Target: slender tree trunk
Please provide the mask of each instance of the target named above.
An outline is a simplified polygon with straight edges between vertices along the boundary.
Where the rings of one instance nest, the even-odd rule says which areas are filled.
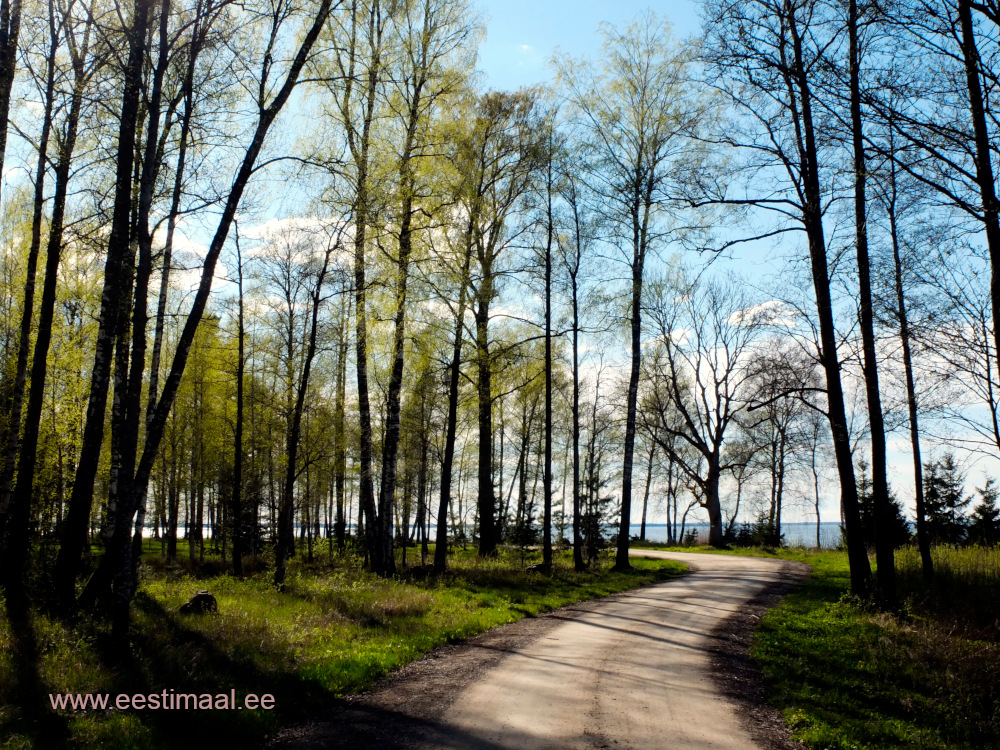
[[[627,399],[625,436],[623,450],[622,494],[621,511],[615,566],[615,571],[626,571],[631,568],[628,557],[631,514],[632,484],[638,389],[641,358],[641,321],[643,268],[645,256],[645,223],[648,219],[649,205],[647,200],[644,220],[640,221],[640,200],[637,183],[633,214],[633,248],[630,327],[631,331],[631,360]]]
[[[54,2],[49,2],[50,53],[47,63],[42,127],[39,143],[34,188],[30,245],[26,265],[26,274],[13,391],[10,400],[3,471],[0,481],[0,543],[4,539],[7,520],[13,493],[13,486],[24,396],[27,379],[38,256],[41,245],[41,233],[45,198],[44,191],[49,142],[52,126],[52,113],[55,90],[55,69],[59,35],[56,22]],[[0,9],[0,25],[6,16],[5,1]],[[0,149],[0,170],[3,162],[4,134]],[[3,33],[0,27],[0,49],[3,42]],[[0,70],[2,70],[3,57],[0,53]],[[6,132],[5,122],[0,127]]]
[[[244,390],[245,364],[245,320],[242,258],[237,224],[234,235],[237,256],[238,310],[236,392],[236,414],[234,444],[234,472],[231,510],[233,535],[233,572],[236,577],[243,577],[242,557],[245,553],[244,534],[244,510],[242,506],[243,478]]]
[[[875,514],[877,573],[878,595],[889,608],[896,607],[896,593],[894,548],[891,532],[893,515],[889,500],[887,476],[887,454],[884,419],[881,406],[875,336],[867,226],[866,168],[861,107],[859,17],[857,0],[849,0],[848,22],[850,66],[850,102],[854,173],[854,207],[859,290],[860,323],[864,362],[864,371],[869,417],[872,457],[872,486]]]
[[[345,289],[342,298],[341,317],[339,331],[337,375],[337,387],[334,414],[335,453],[334,480],[336,499],[336,511],[335,532],[337,547],[340,552],[344,551],[346,543],[345,498],[346,469],[347,463],[346,420],[346,387],[347,371],[348,327],[350,315],[350,298]]]
[[[818,550],[822,545],[821,538],[820,494],[819,489],[819,474],[817,464],[817,452],[819,436],[819,430],[817,424],[813,430],[811,449],[811,469],[813,477],[814,491],[814,507],[817,519],[816,524],[816,546]]]
[[[779,441],[778,464],[776,495],[776,502],[775,533],[776,545],[780,546],[782,533],[782,515],[785,472],[786,440],[784,430],[779,432]]]
[[[76,71],[74,89],[66,124],[66,130],[60,144],[46,253],[46,262],[31,369],[29,392],[18,461],[17,477],[7,517],[3,564],[3,575],[9,588],[15,592],[21,589],[29,549],[31,505],[34,494],[34,479],[47,373],[47,357],[51,339],[54,317],[59,265],[62,251],[66,201],[86,79],[84,69],[89,48],[90,30],[89,25],[74,65]],[[89,513],[76,528],[76,536],[73,541],[81,552],[85,540]],[[75,581],[75,574],[69,581],[70,592]]]
[[[429,553],[427,530],[428,506],[427,508],[428,485],[430,420],[428,414],[428,420],[423,426],[423,433],[420,438],[421,450],[418,483],[420,535],[421,547],[421,565],[426,565],[426,558]]]
[[[674,461],[668,462],[668,473],[667,477],[668,487],[668,499],[667,503],[668,507],[667,517],[668,531],[668,543],[675,544],[679,542],[678,531],[678,509],[679,473],[675,468]]]
[[[177,457],[178,449],[175,439],[171,448],[170,480],[169,480],[166,536],[167,548],[167,559],[172,561],[176,559],[178,522],[180,498],[179,477],[179,470]]]
[[[573,380],[572,391],[573,493],[573,548],[574,568],[578,573],[585,569],[581,523],[580,446],[581,429],[580,422],[579,314],[579,304],[577,276],[579,272],[579,263],[577,262],[571,275],[572,309],[572,358]],[[577,258],[578,262],[580,255],[580,229],[576,206],[574,212]]]
[[[641,541],[646,541],[646,527],[648,503],[652,477],[652,472],[655,450],[655,442],[651,441],[648,459],[647,469],[647,473],[643,498],[641,524],[639,537]]]
[[[132,176],[136,150],[135,146],[138,124],[140,91],[151,0],[135,0],[132,27],[128,30],[129,50],[125,69],[116,163],[115,197],[107,255],[95,352],[83,439],[54,577],[57,595],[66,605],[73,599],[76,575],[93,500],[94,481],[102,447],[105,415],[115,337],[122,300],[122,289],[130,247],[130,223],[132,204]]]
[[[889,201],[887,206],[894,263],[894,279],[906,388],[909,428],[913,461],[917,539],[921,557],[924,583],[930,583],[933,578],[933,564],[927,527],[926,508],[923,487],[923,472],[919,434],[917,403],[911,346],[911,335],[903,283],[903,274],[897,222],[896,199],[896,182],[895,165],[891,164]]]
[[[552,168],[553,124],[549,123],[549,153],[546,162],[547,225],[545,255],[545,401],[544,408],[545,430],[543,491],[543,564],[551,567],[553,554],[552,545],[552,366],[552,252],[554,224],[552,206],[553,177]]]
[[[724,537],[731,537],[739,512],[741,503],[742,491],[744,483],[744,477],[742,469],[739,475],[733,474],[736,481],[736,493],[733,513],[730,518],[725,527]]]
[[[194,106],[194,78],[196,62],[203,43],[201,18],[196,16],[188,48],[186,71],[182,86],[182,95],[184,102],[184,111],[182,115],[178,140],[178,153],[162,258],[162,266],[151,356],[146,421],[148,426],[153,417],[158,396],[160,367],[171,271],[173,239],[179,214],[187,160],[187,151],[192,125]]]
[[[449,367],[448,400],[448,408],[445,443],[440,482],[440,495],[436,525],[435,572],[439,574],[445,571],[447,563],[448,529],[448,513],[452,503],[452,486],[453,468],[457,430],[457,416],[462,345],[469,273],[472,249],[470,244],[466,249],[461,272],[458,307],[456,311],[455,328],[451,361]]]
[[[412,225],[415,188],[412,162],[416,131],[419,121],[421,87],[418,83],[410,108],[400,172],[401,189],[403,194],[400,218],[399,245],[396,273],[397,278],[396,303],[393,327],[392,365],[387,395],[385,436],[383,442],[379,506],[379,514],[386,525],[391,517],[396,483],[398,450],[400,437],[400,416],[402,384],[404,371],[406,309],[413,229]],[[382,539],[383,557],[386,562],[386,573],[391,574],[395,569],[391,528],[385,530]]]
[[[366,545],[371,569],[378,574],[385,573],[384,548],[382,543],[381,522],[389,523],[387,519],[379,519],[376,511],[372,471],[372,432],[368,374],[368,334],[366,298],[365,240],[364,213],[359,206],[355,243],[355,285],[356,363],[360,432],[360,513],[364,514],[366,522]],[[367,200],[363,190],[359,190],[359,203]]]
[[[768,520],[769,527],[773,530],[775,524],[777,503],[778,472],[777,442],[772,434],[770,443],[770,461],[771,483],[770,502]]]
[[[367,231],[372,209],[369,196],[370,142],[376,100],[381,74],[381,40],[384,29],[381,4],[376,0],[367,11],[368,38],[373,48],[365,80],[364,100],[360,103],[364,111],[359,131],[352,111],[358,50],[358,32],[362,17],[357,4],[353,4],[348,71],[342,97],[341,110],[347,124],[346,136],[355,168],[354,239],[355,318],[356,326],[356,363],[360,432],[360,462],[359,515],[365,516],[366,546],[369,567],[376,573],[385,574],[390,563],[384,556],[386,547],[392,544],[384,542],[384,535],[391,532],[391,518],[380,517],[375,502],[373,471],[371,410],[369,389],[366,254]]]
[[[841,379],[823,224],[818,155],[811,109],[811,91],[803,58],[801,39],[794,15],[789,19],[795,66],[788,85],[794,77],[800,96],[802,132],[800,169],[804,195],[803,222],[807,237],[820,331],[820,355],[827,381],[828,417],[830,421],[841,488],[852,590],[857,596],[866,597],[870,588],[871,572],[863,537],[848,426]]]
[[[1,0],[0,5],[0,175],[4,167],[11,93],[15,78],[22,9],[22,0]]]

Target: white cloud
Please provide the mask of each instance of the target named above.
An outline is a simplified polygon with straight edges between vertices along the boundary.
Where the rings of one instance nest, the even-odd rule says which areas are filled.
[[[794,327],[797,321],[797,315],[784,302],[777,300],[770,300],[743,310],[736,311],[730,315],[727,322],[731,325],[741,325],[744,321],[751,322],[760,322],[768,324],[789,327]]]

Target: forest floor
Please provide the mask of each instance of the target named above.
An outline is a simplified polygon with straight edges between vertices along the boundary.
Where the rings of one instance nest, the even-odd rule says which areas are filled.
[[[547,748],[659,747],[668,736],[671,750],[738,750],[795,748],[779,712],[762,708],[759,674],[747,665],[747,644],[759,614],[808,573],[807,566],[782,561],[639,551],[639,555],[668,556],[689,565],[691,573],[679,580],[563,608],[541,617],[505,626],[411,664],[372,691],[309,722],[284,730],[269,747],[274,750],[377,747],[389,749],[474,748],[485,750]]]
[[[606,560],[587,573],[573,573],[571,559],[561,553],[551,577],[524,570],[526,564],[537,561],[532,553],[507,552],[492,561],[478,561],[471,550],[455,552],[445,577],[420,579],[406,571],[391,581],[362,573],[359,558],[318,555],[315,565],[294,561],[284,592],[273,589],[267,569],[239,581],[222,573],[220,560],[191,561],[182,545],[175,563],[159,557],[159,544],[146,550],[140,591],[134,603],[132,648],[124,654],[102,621],[82,616],[70,622],[47,613],[42,603],[24,616],[0,607],[0,749],[43,750],[65,746],[77,748],[145,748],[258,747],[283,726],[300,722],[375,684],[380,678],[440,646],[460,642],[492,628],[578,602],[669,579],[685,572],[682,563],[646,560],[629,573],[612,573]],[[112,705],[119,694],[160,694],[164,691],[195,694],[274,695],[273,710],[119,710]],[[50,693],[107,694],[112,704],[106,709],[52,709]],[[207,589],[218,599],[218,615],[180,615],[178,607],[199,589]]]

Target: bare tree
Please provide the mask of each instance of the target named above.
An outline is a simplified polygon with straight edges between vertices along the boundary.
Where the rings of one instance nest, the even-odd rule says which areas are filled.
[[[723,522],[720,494],[720,479],[731,466],[725,462],[724,444],[737,416],[752,397],[750,360],[765,325],[773,317],[774,307],[757,303],[735,282],[723,283],[710,281],[699,284],[659,284],[650,295],[650,312],[657,328],[656,349],[647,359],[647,377],[652,383],[648,413],[643,415],[650,433],[668,456],[698,489],[709,518],[709,542],[714,546],[723,546]],[[693,449],[691,455],[681,451],[668,436],[675,437]]]
[[[823,142],[818,137],[816,77],[826,67],[823,5],[812,0],[755,0],[748,2],[713,0],[708,8],[709,31],[705,57],[715,74],[711,81],[737,113],[712,140],[731,149],[744,160],[740,166],[730,165],[730,173],[740,177],[722,182],[700,181],[707,201],[768,211],[778,222],[753,233],[759,239],[804,231],[807,243],[819,331],[820,357],[825,371],[828,409],[841,487],[853,591],[861,596],[869,594],[871,571],[862,534],[831,289],[831,271],[823,217],[830,200]]]

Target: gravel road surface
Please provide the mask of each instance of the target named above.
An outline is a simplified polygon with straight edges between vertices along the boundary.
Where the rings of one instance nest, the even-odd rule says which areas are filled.
[[[720,661],[718,643],[728,624],[743,618],[743,631],[751,631],[754,614],[747,614],[762,592],[802,574],[800,570],[780,561],[760,558],[635,550],[636,555],[674,559],[690,565],[691,573],[678,579],[567,608],[495,630],[465,644],[444,649],[407,667],[374,692],[347,702],[330,716],[284,731],[269,748],[448,748],[468,750],[545,750],[613,748],[688,750],[752,750],[786,746],[780,737],[775,745],[753,727],[754,701],[741,700],[720,681],[719,669],[727,669],[725,658]]]

